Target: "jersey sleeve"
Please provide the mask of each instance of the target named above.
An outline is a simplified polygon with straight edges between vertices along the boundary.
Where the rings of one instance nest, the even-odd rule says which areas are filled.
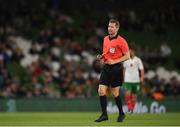
[[[141,59],[138,59],[138,68],[141,70],[145,69],[144,68],[143,64]]]
[[[122,38],[121,41],[122,42],[120,46],[122,53],[125,54],[129,51],[129,48],[127,43],[125,39]]]
[[[102,54],[105,53],[105,46],[104,42],[105,38],[104,37],[103,42],[102,46],[103,44],[102,48],[103,46],[102,53]]]

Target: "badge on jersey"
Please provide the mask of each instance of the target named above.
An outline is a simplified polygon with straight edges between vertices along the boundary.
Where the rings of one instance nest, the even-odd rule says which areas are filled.
[[[109,51],[110,49],[110,53],[115,53],[115,48],[111,47],[110,47]]]

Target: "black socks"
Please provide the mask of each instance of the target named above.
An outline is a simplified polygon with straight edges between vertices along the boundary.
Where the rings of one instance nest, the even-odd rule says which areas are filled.
[[[102,111],[102,115],[107,115],[107,108],[106,110],[107,106],[107,98],[105,94],[104,96],[100,96],[100,102]],[[124,115],[124,113],[122,107],[122,102],[120,96],[118,96],[114,98],[117,105],[119,111],[119,115]]]
[[[119,110],[119,115],[124,115],[124,113],[122,107],[122,102],[120,96],[118,96],[114,98],[116,103]]]
[[[104,96],[100,96],[100,101],[102,112],[103,115],[107,115],[107,108],[106,110],[107,106],[107,99],[105,94]]]

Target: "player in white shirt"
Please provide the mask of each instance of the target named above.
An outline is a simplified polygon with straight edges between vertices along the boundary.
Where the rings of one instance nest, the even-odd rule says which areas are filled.
[[[126,103],[128,110],[128,111],[132,113],[134,109],[135,105],[137,101],[137,95],[136,95],[140,88],[140,85],[143,84],[144,80],[144,69],[143,64],[140,58],[135,55],[135,50],[131,48],[130,51],[130,59],[129,59],[123,63],[124,71],[124,82],[123,87],[125,88],[126,92],[125,97]]]

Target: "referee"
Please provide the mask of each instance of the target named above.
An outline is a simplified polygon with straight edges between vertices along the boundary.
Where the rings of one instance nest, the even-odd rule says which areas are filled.
[[[103,46],[103,54],[101,55],[97,55],[97,59],[100,60],[102,60],[104,63],[103,69],[102,69],[100,78],[98,92],[100,99],[100,103],[102,111],[102,112],[101,116],[97,119],[96,118],[95,122],[101,122],[107,120],[108,120],[107,109],[107,100],[106,96],[107,88],[109,87],[114,98],[116,103],[119,110],[119,115],[117,121],[117,122],[121,122],[124,120],[125,116],[124,112],[123,112],[121,99],[119,95],[119,89],[123,82],[123,67],[122,62],[130,58],[129,50],[128,45],[125,39],[118,35],[118,31],[120,27],[120,25],[119,21],[115,19],[111,19],[109,22],[108,27],[108,33],[110,34],[104,37]]]

